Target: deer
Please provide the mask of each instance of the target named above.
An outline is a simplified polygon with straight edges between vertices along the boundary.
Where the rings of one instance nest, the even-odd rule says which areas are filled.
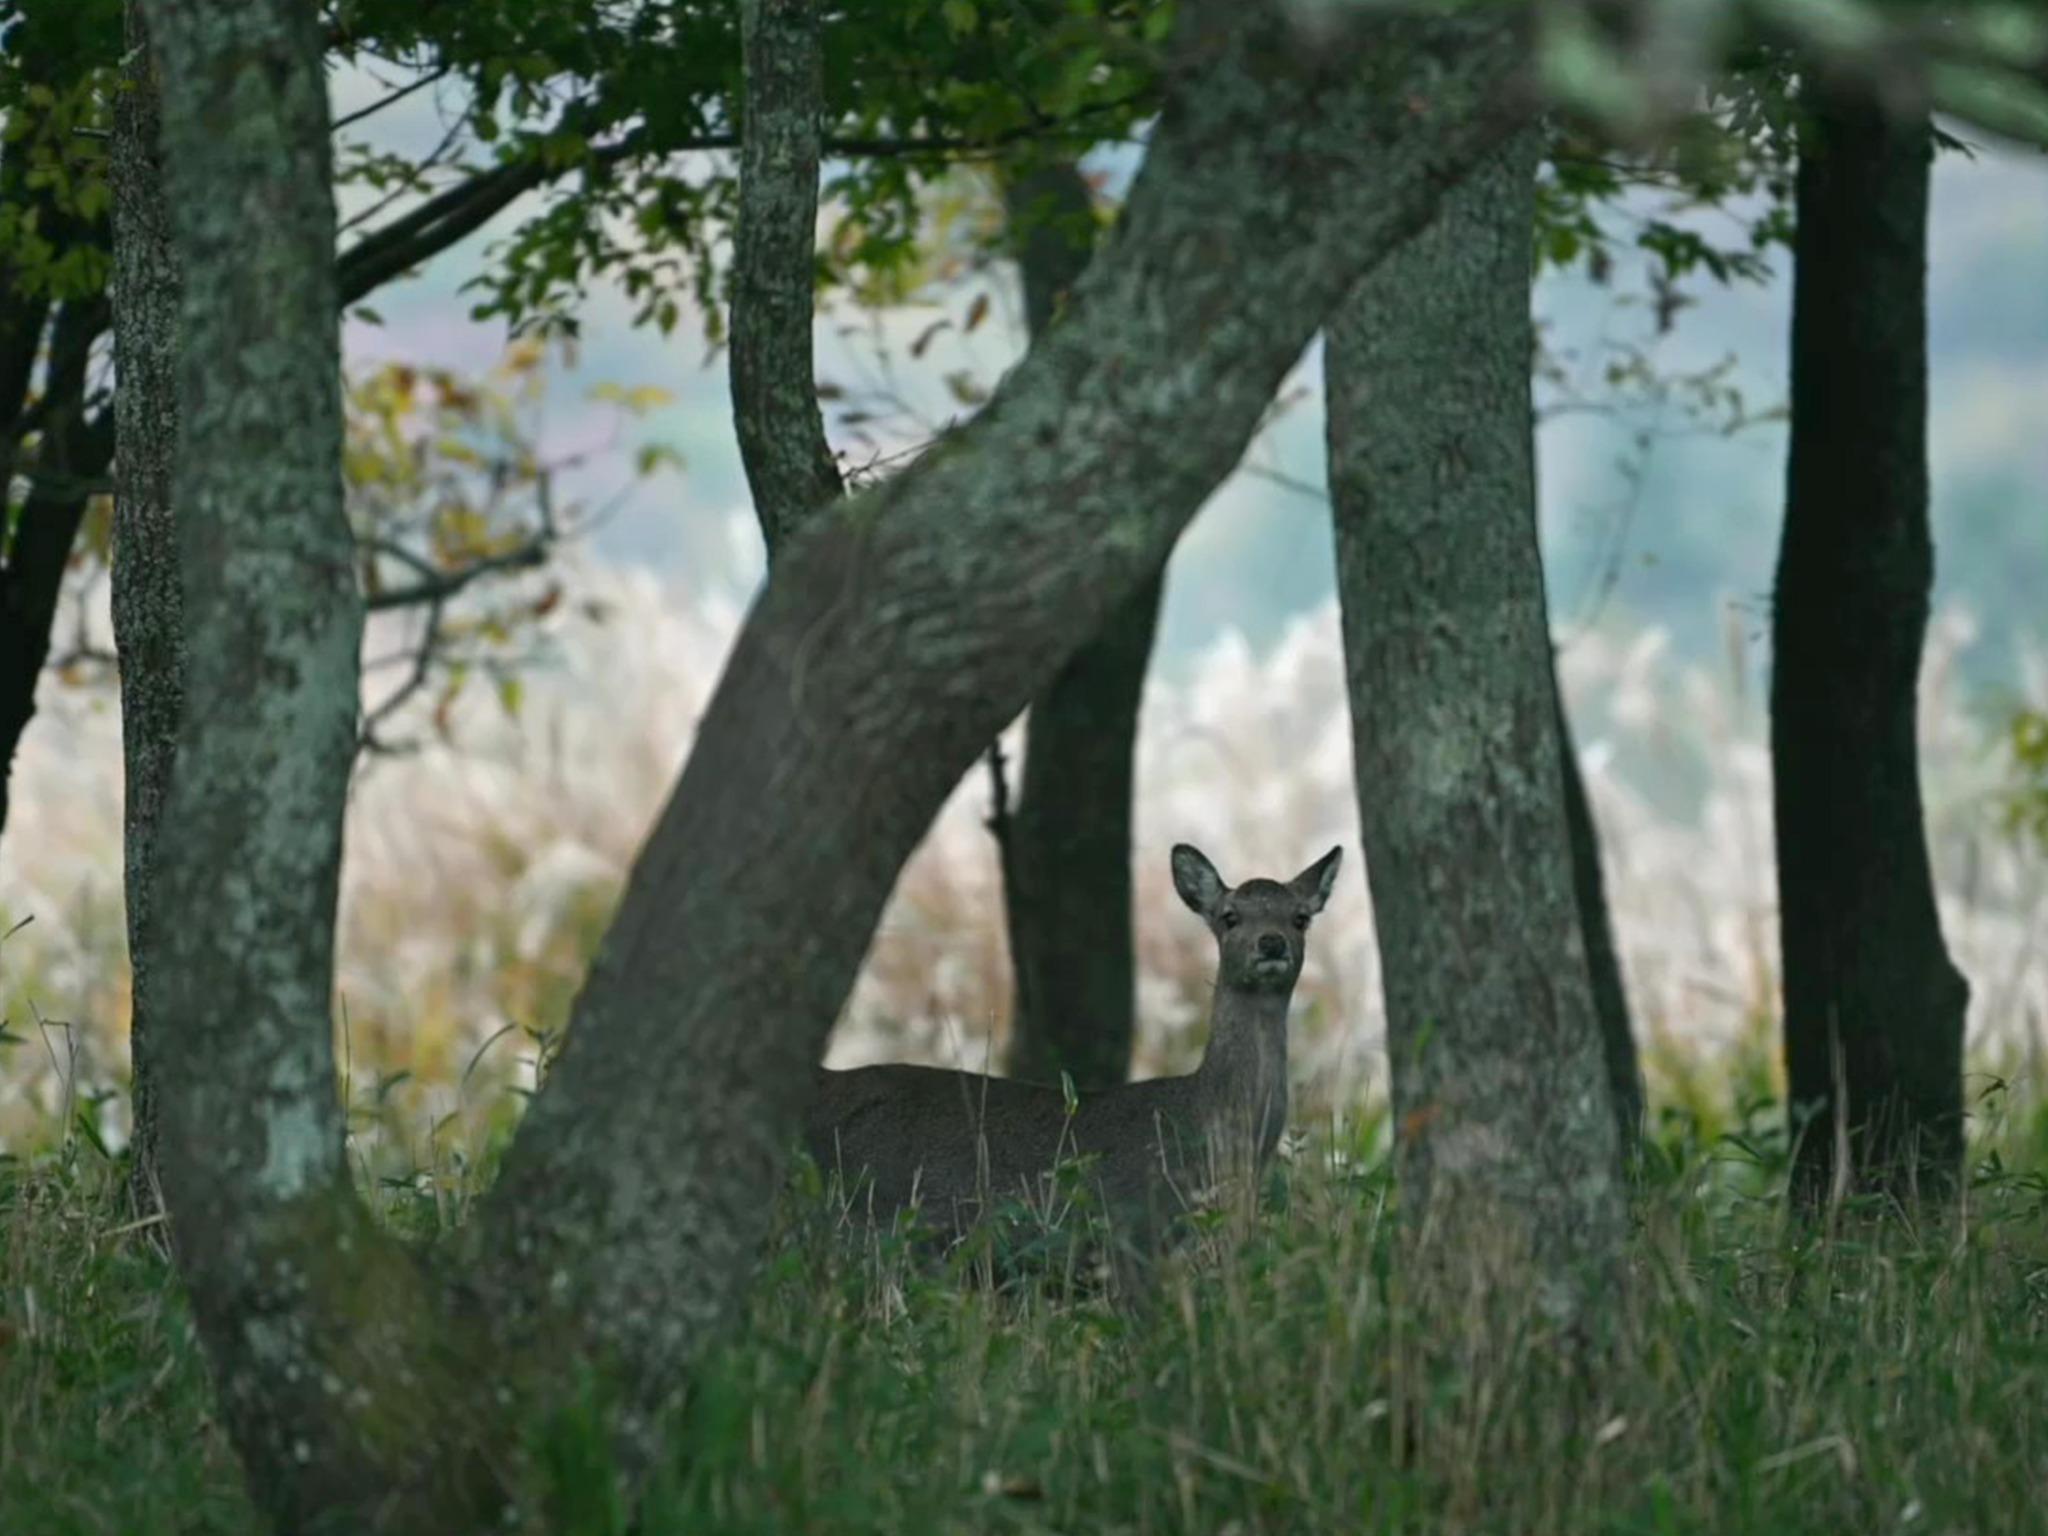
[[[1331,896],[1343,849],[1334,848],[1289,881],[1255,878],[1230,887],[1202,851],[1184,842],[1171,849],[1172,883],[1184,903],[1206,922],[1218,946],[1209,1037],[1197,1070],[1076,1095],[1064,1079],[1059,1086],[910,1064],[881,1064],[843,1071],[818,1068],[815,1097],[804,1123],[805,1150],[828,1176],[836,1172],[853,1205],[878,1222],[913,1208],[927,1232],[944,1244],[958,1240],[1008,1201],[1043,1209],[1064,1166],[1084,1170],[1110,1226],[1122,1275],[1156,1254],[1184,1214],[1234,1175],[1256,1175],[1269,1161],[1284,1131],[1288,1108],[1288,1024],[1291,999],[1302,968],[1309,925]]]

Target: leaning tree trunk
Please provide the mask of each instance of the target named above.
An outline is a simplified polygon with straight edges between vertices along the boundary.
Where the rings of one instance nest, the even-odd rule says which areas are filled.
[[[1016,1077],[1055,1082],[1063,1071],[1083,1091],[1113,1086],[1128,1077],[1134,1033],[1135,979],[1131,844],[1135,741],[1141,700],[1157,620],[1163,575],[1157,573],[1112,612],[1101,631],[1071,656],[1029,712],[1021,790],[1015,808],[998,808],[1005,903],[1015,985],[1008,1069]],[[1073,164],[1058,164],[1018,178],[1007,190],[1009,218],[1017,237],[1028,327],[1033,340],[1043,337],[1086,268],[1093,245],[1094,220],[1088,186]]]
[[[128,55],[115,113],[116,147],[109,164],[115,196],[114,305],[116,359],[121,381],[115,400],[117,438],[112,613],[120,664],[124,786],[124,876],[131,968],[131,1194],[141,1215],[158,1207],[156,1074],[153,1055],[156,1000],[151,948],[142,939],[151,911],[154,850],[182,707],[183,628],[177,536],[171,497],[177,426],[176,334],[180,288],[158,155],[159,115],[155,62],[139,0],[127,0],[124,21]]]
[[[1575,900],[1585,944],[1593,1001],[1599,1021],[1613,1111],[1624,1166],[1633,1165],[1640,1150],[1645,1110],[1644,1082],[1605,887],[1600,840],[1559,686],[1556,690],[1556,720]]]
[[[1808,90],[1797,181],[1787,510],[1773,605],[1772,735],[1787,1059],[1798,1193],[1811,1200],[1854,1188],[1935,1195],[1952,1188],[1960,1172],[1963,1132],[1961,1065],[1967,986],[1946,952],[1932,882],[1918,777],[1916,695],[1932,582],[1926,430],[1927,394],[1925,255],[1932,137],[1925,112],[1894,119],[1868,97],[1818,82]]]
[[[1331,483],[1359,800],[1387,996],[1388,1044],[1404,1201],[1424,1268],[1457,1277],[1460,1294],[1529,1294],[1552,1319],[1582,1325],[1615,1275],[1624,1214],[1614,1115],[1575,893],[1534,500],[1529,237],[1539,136],[1526,130],[1446,198],[1440,221],[1369,275],[1331,322],[1325,360]]]

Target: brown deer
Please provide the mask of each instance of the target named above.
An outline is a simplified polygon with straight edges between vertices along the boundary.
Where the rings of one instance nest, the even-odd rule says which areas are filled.
[[[912,1205],[927,1228],[957,1238],[994,1208],[1015,1200],[1040,1210],[1051,1204],[1063,1164],[1084,1169],[1123,1249],[1142,1255],[1155,1250],[1180,1212],[1233,1173],[1256,1173],[1271,1155],[1285,1126],[1288,1102],[1287,1033],[1290,999],[1301,970],[1307,928],[1330,896],[1342,854],[1337,847],[1288,882],[1256,878],[1229,888],[1203,853],[1184,843],[1171,851],[1174,886],[1187,905],[1207,922],[1219,946],[1210,1034],[1200,1066],[1193,1074],[1132,1083],[1076,1097],[1065,1087],[914,1065],[887,1064],[839,1072],[820,1068],[817,1092],[804,1126],[807,1151],[827,1175],[837,1172],[856,1207],[883,1221]]]

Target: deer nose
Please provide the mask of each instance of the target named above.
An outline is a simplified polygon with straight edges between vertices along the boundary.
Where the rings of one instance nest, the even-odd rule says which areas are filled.
[[[1260,936],[1258,943],[1258,954],[1261,959],[1283,959],[1287,957],[1288,947],[1285,938],[1278,933],[1268,932]]]

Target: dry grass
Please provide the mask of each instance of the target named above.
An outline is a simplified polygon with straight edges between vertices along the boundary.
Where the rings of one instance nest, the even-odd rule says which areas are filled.
[[[454,1168],[530,1073],[540,1042],[561,1026],[630,857],[679,766],[740,614],[737,602],[695,603],[644,574],[569,567],[569,596],[545,622],[516,720],[483,688],[462,696],[444,744],[420,713],[417,754],[368,762],[352,803],[340,942],[341,1037],[365,1160],[380,1173]],[[1655,1093],[1707,1115],[1729,1062],[1750,1062],[1737,1097],[1771,1094],[1776,980],[1768,779],[1756,661],[1737,646],[1716,670],[1679,665],[1657,631],[1617,637],[1594,632],[1565,648],[1562,672],[1604,839],[1614,916]],[[1142,719],[1137,834],[1143,1076],[1186,1067],[1199,1047],[1212,957],[1206,937],[1172,899],[1164,849],[1183,837],[1207,848],[1228,877],[1290,873],[1335,841],[1358,847],[1334,609],[1304,618],[1263,658],[1226,634],[1179,684],[1154,683]],[[117,717],[106,694],[49,683],[17,769],[15,822],[0,840],[0,926],[34,919],[0,946],[0,1005],[22,1042],[0,1053],[0,1147],[24,1144],[67,1097],[91,1105],[124,1074],[126,1002],[119,894]],[[1970,627],[1954,615],[1938,624],[1925,676],[1923,726],[1932,836],[1949,939],[1973,985],[1972,1056],[1980,1068],[2036,1083],[2048,1002],[2048,858],[2003,830],[1997,797],[2007,768],[1954,676]],[[1008,983],[984,775],[976,772],[955,795],[903,876],[833,1045],[834,1064],[891,1057],[982,1065],[1007,1027]],[[1299,994],[1297,1101],[1308,1120],[1342,1119],[1385,1088],[1377,962],[1362,864],[1352,859],[1312,946]],[[122,1103],[112,1095],[92,1110],[110,1143],[122,1137]],[[2048,666],[2022,660],[2033,703],[2048,704]]]
[[[1974,1059],[2019,1085],[1979,1102],[1970,1196],[1955,1221],[1916,1230],[1854,1214],[1818,1235],[1785,1224],[1772,1026],[1775,980],[1766,766],[1747,664],[1717,676],[1673,665],[1655,634],[1575,643],[1563,666],[1606,842],[1617,921],[1661,1115],[1614,1320],[1615,1353],[1591,1380],[1571,1373],[1553,1340],[1511,1295],[1488,1298],[1489,1329],[1456,1327],[1394,1265],[1371,918],[1355,863],[1318,934],[1302,987],[1299,1120],[1258,1217],[1207,1228],[1169,1268],[1163,1303],[1134,1321],[1008,1263],[999,1287],[912,1265],[895,1239],[832,1241],[815,1203],[794,1199],[743,1326],[700,1373],[645,1531],[1588,1532],[2040,1532],[2048,1383],[2048,1114],[2039,1101],[2045,859],[1999,829],[2002,766],[1950,680],[1966,629],[1941,625],[1925,690],[1931,821],[1951,941],[1975,984]],[[371,765],[356,785],[344,905],[341,977],[358,1155],[379,1204],[413,1231],[459,1222],[476,1185],[475,1148],[505,1125],[540,1038],[560,1025],[630,854],[679,763],[737,615],[687,606],[648,578],[578,572],[516,721],[483,693],[458,706],[451,747]],[[0,995],[21,1039],[0,1060],[0,1168],[0,1529],[137,1533],[255,1530],[174,1282],[148,1234],[128,1229],[117,1164],[92,1139],[119,1140],[122,993],[113,713],[102,697],[54,690],[19,771],[20,811],[0,856],[0,909],[36,919],[0,949]],[[1356,831],[1333,614],[1321,613],[1261,659],[1229,639],[1146,705],[1138,846],[1197,838],[1231,875],[1286,872]],[[834,1048],[841,1061],[889,1054],[978,1063],[1005,1025],[1005,969],[980,777],[965,784],[904,876]],[[1163,854],[1139,867],[1145,1071],[1181,1066],[1198,1045],[1208,943],[1170,898]],[[574,1421],[545,1435],[560,1532],[620,1531]]]

